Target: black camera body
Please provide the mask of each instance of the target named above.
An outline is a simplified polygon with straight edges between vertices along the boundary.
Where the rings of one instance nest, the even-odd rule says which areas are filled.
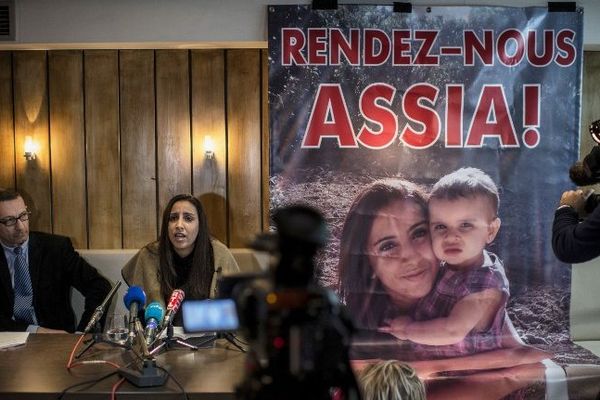
[[[267,247],[280,259],[268,282],[250,282],[235,289],[240,323],[246,337],[250,343],[245,380],[236,388],[239,399],[331,399],[333,390],[340,390],[344,399],[360,399],[360,392],[350,365],[348,354],[353,327],[342,306],[334,293],[313,283],[314,266],[313,259],[316,252],[327,241],[327,231],[323,218],[314,210],[300,205],[278,210],[273,217],[278,232],[267,240],[271,242]]]
[[[584,210],[587,214],[591,213],[600,203],[600,194],[593,192],[595,191],[590,191],[585,201]]]
[[[600,144],[600,120],[595,120],[597,121],[592,122],[589,127],[589,131],[592,138],[596,143]]]

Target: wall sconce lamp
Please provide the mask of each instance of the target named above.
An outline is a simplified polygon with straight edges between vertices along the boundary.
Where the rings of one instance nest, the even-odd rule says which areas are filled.
[[[215,144],[211,136],[207,135],[206,135],[204,139],[204,148],[206,159],[214,159],[215,155]]]
[[[36,145],[34,141],[33,140],[32,136],[27,136],[25,137],[24,150],[24,156],[26,160],[35,160],[36,158]]]

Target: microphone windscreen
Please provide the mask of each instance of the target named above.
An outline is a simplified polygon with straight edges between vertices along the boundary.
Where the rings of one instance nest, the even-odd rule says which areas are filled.
[[[127,309],[129,309],[132,303],[138,303],[140,308],[144,306],[146,301],[146,295],[142,288],[138,286],[131,286],[127,291],[124,297],[124,303]]]
[[[179,289],[175,289],[172,293],[167,306],[167,310],[170,310],[177,311],[185,297],[185,293],[183,290]]]
[[[152,318],[156,319],[157,321],[162,322],[162,321],[164,317],[165,311],[162,305],[158,302],[154,301],[149,304],[146,308],[144,317],[146,321],[147,321]]]

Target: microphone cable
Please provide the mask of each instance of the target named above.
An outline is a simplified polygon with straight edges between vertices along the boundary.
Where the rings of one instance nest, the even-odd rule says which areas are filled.
[[[86,360],[77,362],[73,362],[75,352],[83,340],[83,339],[86,336],[82,334],[74,346],[71,352],[66,366],[67,370],[83,365],[88,364],[98,364],[98,363],[111,365],[117,369],[121,367],[117,364],[106,360]]]
[[[81,382],[70,386],[66,388],[61,392],[57,398],[59,400],[63,399],[63,398],[67,393],[70,390],[80,386],[88,384],[89,386],[90,387],[101,381],[110,377],[118,374],[118,370],[116,370],[104,375],[99,378],[97,378]]]
[[[117,364],[110,361],[104,360],[84,360],[76,362],[73,362],[75,352],[78,348],[86,335],[80,335],[80,337],[74,346],[70,354],[66,367],[67,370],[83,365],[90,364],[105,364],[110,365],[118,369],[122,367]],[[130,350],[139,360],[143,361],[143,358],[136,352],[131,349]]]
[[[73,365],[73,361],[74,355],[77,349],[83,340],[85,336],[86,335],[81,335],[79,339],[74,346],[70,355],[66,366],[67,370],[70,370],[71,369]]]
[[[163,371],[167,374],[167,376],[173,380],[180,390],[183,395],[185,400],[189,400],[189,397],[183,386],[168,370],[163,367],[159,366],[157,366],[157,368]]]
[[[121,384],[125,382],[126,378],[122,378],[114,384],[111,389],[111,400],[115,400],[116,398],[116,392],[118,388]]]
[[[157,366],[157,368],[163,371],[167,374],[167,376],[173,380],[180,390],[183,395],[185,400],[189,400],[189,397],[187,393],[181,384],[168,370],[163,367]],[[124,383],[127,380],[124,378],[122,378],[114,384],[111,389],[111,400],[115,400],[116,398],[116,393],[120,385]]]
[[[81,335],[80,337],[74,346],[70,354],[66,367],[66,369],[70,371],[73,368],[81,366],[86,365],[98,364],[109,365],[117,369],[117,373],[120,368],[122,367],[118,364],[107,360],[85,360],[79,361],[74,363],[73,361],[75,352],[82,342],[85,335]],[[125,368],[129,367],[131,365],[137,361],[143,361],[144,360],[137,352],[130,349],[131,351],[137,359],[135,359],[126,365]],[[73,387],[68,387],[61,396],[68,390]],[[105,379],[107,377],[103,377],[98,379],[101,380]],[[79,384],[72,386],[75,387],[79,385]],[[86,382],[94,382],[94,380]],[[80,384],[86,384],[84,382]]]
[[[57,398],[58,400],[62,400],[68,391],[80,386],[87,385],[90,387],[105,379],[118,374],[119,370],[116,370],[97,378],[88,380],[74,384],[64,389]],[[72,359],[75,351],[85,335],[81,335],[81,337],[76,344],[73,350],[69,361],[68,368],[73,368],[80,365],[87,364],[107,364],[121,368],[117,364],[103,360],[95,360],[81,361],[71,365]],[[167,376],[173,380],[185,400],[189,400],[188,394],[183,386],[170,371],[160,366],[155,367],[166,373]],[[121,384],[125,381],[125,378],[121,378],[112,386],[111,393],[111,399],[115,400],[116,392]],[[124,368],[128,368],[138,361],[145,361],[136,352],[132,352],[137,358],[125,365]]]
[[[92,379],[77,383],[67,387],[61,392],[57,398],[59,400],[63,399],[63,398],[67,393],[70,390],[80,386],[87,385],[91,387],[101,381],[119,373],[119,369],[111,372],[97,378]],[[77,366],[83,364],[103,364],[106,362],[103,360],[90,360],[86,362],[80,362],[76,363],[71,367]],[[134,360],[126,364],[124,368],[128,368],[129,367],[139,360],[135,359]],[[105,363],[113,366],[117,365],[118,368],[120,368],[117,364],[108,362]],[[115,390],[119,385],[115,385]],[[138,355],[134,352],[133,353],[137,355]]]

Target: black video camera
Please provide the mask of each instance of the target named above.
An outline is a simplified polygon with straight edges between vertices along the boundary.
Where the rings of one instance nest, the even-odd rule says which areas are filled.
[[[344,314],[345,310],[333,292],[314,284],[314,255],[326,242],[328,235],[325,221],[317,211],[303,206],[292,206],[276,211],[273,218],[278,233],[259,237],[253,247],[260,250],[268,250],[279,259],[267,282],[246,282],[234,289],[241,327],[250,344],[247,363],[246,377],[237,389],[237,398],[246,400],[297,399],[331,399],[334,392],[339,390],[344,399],[353,400],[361,398],[349,360],[348,352],[353,328],[349,318]]]
[[[569,170],[569,178],[578,186],[586,186],[600,183],[600,119],[591,123],[589,127],[589,131],[592,138],[596,143],[589,154],[584,157],[583,161],[577,161]],[[584,210],[588,213],[592,212],[600,202],[600,195],[590,191],[586,199]]]

